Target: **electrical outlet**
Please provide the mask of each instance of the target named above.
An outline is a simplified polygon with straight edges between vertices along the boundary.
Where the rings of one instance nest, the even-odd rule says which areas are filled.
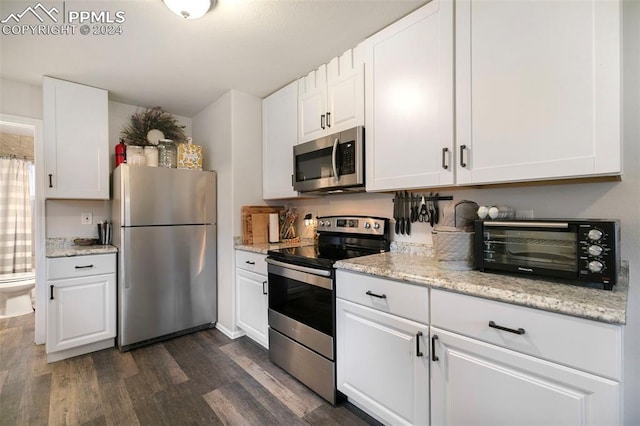
[[[532,219],[534,218],[534,214],[533,210],[516,210],[515,215],[517,220],[518,219]]]
[[[81,213],[81,224],[87,225],[91,225],[92,223],[92,213]]]

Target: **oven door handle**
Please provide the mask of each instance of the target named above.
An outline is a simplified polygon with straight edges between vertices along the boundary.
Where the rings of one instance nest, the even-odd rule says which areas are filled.
[[[332,167],[335,179],[339,182],[340,178],[337,162],[337,157],[339,140],[340,139],[336,138],[333,145],[332,154]]]
[[[307,267],[292,264],[278,261],[271,259],[267,258],[266,261],[269,264],[280,267],[297,271],[325,277],[331,277],[331,271],[323,270]]]

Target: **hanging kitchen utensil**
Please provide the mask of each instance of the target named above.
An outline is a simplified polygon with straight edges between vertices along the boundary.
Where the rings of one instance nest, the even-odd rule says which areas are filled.
[[[435,218],[434,220],[435,224],[438,224],[439,220],[439,216],[440,212],[439,213],[438,198],[438,193],[435,193],[434,198],[435,198],[434,203],[434,212]]]
[[[407,213],[405,219],[405,226],[406,234],[410,236],[411,224],[411,198],[410,194],[406,191],[405,192],[405,197],[406,201],[405,203],[407,211],[406,210]]]
[[[399,192],[400,212],[400,220],[399,218],[400,224],[400,234],[404,235],[405,233],[405,218],[406,212],[404,206],[404,196],[402,192],[402,191]]]
[[[395,192],[393,203],[394,203],[394,210],[393,215],[395,222],[395,234],[398,235],[400,230],[400,220],[399,213],[400,215],[399,204],[400,203],[399,196],[399,192]]]
[[[433,193],[430,193],[429,196],[429,222],[432,227],[434,226],[435,222],[435,210],[434,206]]]
[[[426,222],[428,221],[427,214],[427,208],[424,195],[422,195],[418,217],[418,221],[421,222]]]

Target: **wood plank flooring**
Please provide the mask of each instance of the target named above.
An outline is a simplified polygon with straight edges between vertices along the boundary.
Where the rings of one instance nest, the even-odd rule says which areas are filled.
[[[123,353],[113,348],[47,365],[44,345],[34,345],[34,315],[29,315],[0,320],[0,425],[288,425],[357,425],[378,424],[349,403],[333,407],[270,361],[266,350],[246,337],[232,340],[213,328]]]

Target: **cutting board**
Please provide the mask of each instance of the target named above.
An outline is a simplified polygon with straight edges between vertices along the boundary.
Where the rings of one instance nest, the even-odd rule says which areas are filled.
[[[274,213],[283,214],[284,210],[284,206],[241,206],[242,244],[259,244],[268,242],[269,214]]]

